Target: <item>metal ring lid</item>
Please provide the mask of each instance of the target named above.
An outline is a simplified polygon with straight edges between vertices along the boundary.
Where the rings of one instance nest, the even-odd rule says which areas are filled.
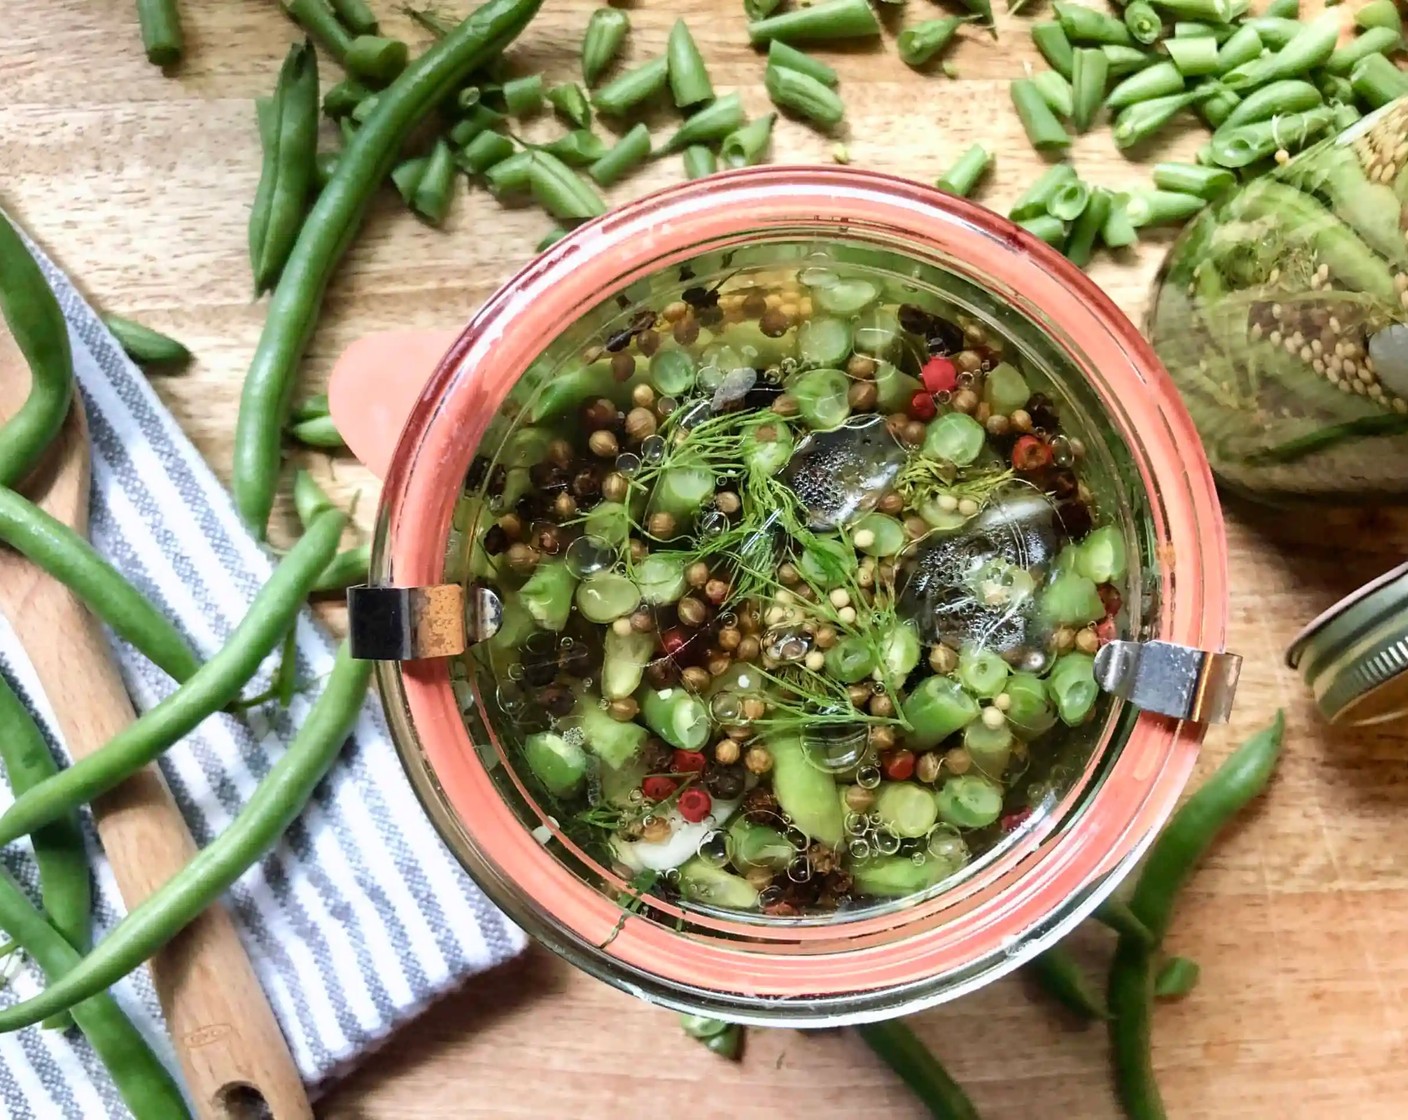
[[[1403,564],[1347,596],[1306,625],[1287,650],[1286,664],[1299,671],[1311,690],[1322,713],[1330,722],[1361,725],[1381,722],[1408,714],[1408,563]]]

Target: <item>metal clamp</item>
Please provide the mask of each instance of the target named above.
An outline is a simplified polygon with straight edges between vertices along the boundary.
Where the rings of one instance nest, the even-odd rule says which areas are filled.
[[[1098,686],[1144,710],[1179,719],[1203,723],[1226,723],[1229,718],[1243,660],[1236,654],[1208,651],[1163,641],[1141,642],[1118,640],[1104,645],[1094,657],[1094,675]]]
[[[487,587],[448,584],[423,587],[405,587],[362,585],[348,589],[349,637],[352,656],[358,659],[396,661],[450,657],[463,653],[469,646],[495,635],[502,621],[502,604],[496,593]]]

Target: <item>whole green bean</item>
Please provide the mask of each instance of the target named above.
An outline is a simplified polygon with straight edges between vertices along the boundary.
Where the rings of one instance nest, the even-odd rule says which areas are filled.
[[[588,87],[593,85],[617,57],[630,27],[630,21],[627,13],[619,8],[604,7],[594,11],[589,19],[583,41],[581,54],[583,78]]]
[[[272,506],[280,462],[280,429],[292,395],[297,364],[313,331],[326,287],[364,214],[368,202],[390,170],[409,131],[473,71],[498,54],[537,12],[541,0],[489,0],[444,38],[420,55],[381,96],[377,112],[357,131],[343,151],[336,174],[314,203],[275,288],[241,397],[233,460],[232,493],[245,524],[262,540]]]
[[[375,35],[378,31],[378,22],[374,14],[364,0],[331,0],[332,7],[340,20],[354,35]]]
[[[320,513],[336,508],[332,500],[307,470],[301,469],[296,472],[293,487],[293,498],[296,512],[301,526],[306,531]]]
[[[71,1007],[73,1018],[106,1068],[117,1091],[135,1118],[142,1120],[189,1120],[190,1115],[180,1086],[111,996],[99,988],[94,994]],[[8,873],[0,870],[0,927],[34,960],[52,984],[59,982],[85,959],[32,905],[25,893]]]
[[[824,128],[832,128],[844,118],[844,105],[834,90],[806,74],[770,64],[765,71],[765,87],[774,104]]]
[[[663,152],[675,152],[692,145],[718,141],[744,124],[744,111],[740,96],[735,92],[719,98],[687,119],[668,141]]]
[[[189,680],[201,666],[198,658],[170,621],[97,552],[86,539],[14,491],[0,487],[0,541],[8,545],[65,585],[117,634],[177,681]]]
[[[1151,1026],[1153,999],[1152,950],[1122,936],[1117,945],[1107,980],[1107,999],[1110,1018],[1108,1030],[1117,1093],[1128,1120],[1167,1120],[1151,1058]]]
[[[1230,128],[1224,124],[1211,140],[1213,158],[1218,166],[1238,169],[1269,157],[1281,150],[1295,153],[1333,125],[1334,115],[1330,108],[1323,107],[1302,112],[1280,115],[1270,120],[1257,121]]]
[[[147,59],[153,65],[167,67],[179,62],[183,54],[184,42],[177,0],[137,0],[137,8],[143,44]]]
[[[677,19],[668,36],[666,53],[668,80],[676,107],[686,110],[712,100],[715,94],[703,58],[684,20]]]
[[[518,117],[526,116],[537,111],[541,108],[545,95],[542,77],[539,73],[516,78],[504,83],[502,90],[505,106],[509,114]]]
[[[1096,44],[1132,45],[1134,40],[1128,29],[1122,21],[1104,12],[1065,0],[1055,0],[1053,10],[1068,39],[1073,43]]]
[[[1036,22],[1031,27],[1030,33],[1033,42],[1051,67],[1069,80],[1073,71],[1073,47],[1061,25],[1056,22]]]
[[[833,88],[839,83],[839,77],[835,69],[813,56],[788,45],[780,40],[774,39],[769,43],[768,54],[768,64],[780,66],[807,74],[823,84]]]
[[[1089,980],[1081,966],[1060,945],[1035,956],[1024,968],[1043,989],[1065,1008],[1080,1018],[1089,1021],[1107,1020],[1110,1016],[1103,1000],[1091,990]]]
[[[42,904],[51,923],[77,951],[86,952],[91,940],[91,874],[78,814],[74,808],[33,833],[31,840],[39,873]],[[0,675],[0,759],[13,794],[17,797],[58,773],[59,768],[39,727],[5,678]]]
[[[340,511],[330,510],[319,515],[300,540],[289,551],[259,592],[225,646],[176,690],[112,738],[104,746],[21,795],[0,816],[0,846],[45,825],[111,789],[195,728],[201,721],[230,702],[286,634],[316,578],[332,558],[347,518]]]
[[[1218,127],[1218,132],[1228,131],[1247,124],[1269,120],[1284,113],[1296,113],[1319,107],[1322,103],[1321,93],[1313,84],[1300,79],[1283,79],[1255,90],[1246,95]]]
[[[724,138],[720,146],[720,153],[725,165],[731,168],[749,166],[760,163],[766,156],[777,114],[770,112],[744,125]]]
[[[1223,73],[1259,58],[1263,50],[1263,44],[1254,27],[1243,25],[1220,46],[1217,53],[1217,73]]]
[[[175,339],[127,318],[106,313],[102,318],[103,323],[114,336],[128,357],[141,366],[183,365],[189,362],[192,356],[188,348]]]
[[[1402,18],[1394,0],[1370,0],[1355,12],[1354,21],[1359,28],[1366,30],[1374,28],[1387,28],[1402,35]]]
[[[1339,14],[1331,9],[1301,28],[1289,42],[1274,54],[1258,58],[1226,72],[1221,80],[1231,89],[1239,93],[1279,79],[1299,77],[1326,63],[1334,51],[1339,33]]]
[[[593,100],[597,111],[609,115],[621,115],[657,94],[666,87],[668,79],[668,61],[662,56],[625,72],[596,91]]]
[[[687,178],[692,180],[704,177],[714,173],[718,170],[716,158],[712,150],[708,146],[695,144],[686,147],[684,151],[684,161]]]
[[[345,58],[354,36],[340,22],[327,0],[283,0],[286,12],[295,22],[320,43],[340,64]]]
[[[1350,76],[1351,85],[1361,101],[1377,108],[1408,94],[1408,76],[1382,54],[1371,54],[1359,60],[1352,69]]]
[[[315,166],[315,183],[319,190],[326,186],[335,172],[339,156],[337,151],[321,151],[316,155]]]
[[[935,184],[938,188],[952,194],[962,197],[970,196],[977,183],[992,165],[992,155],[982,146],[974,143]]]
[[[1045,70],[1032,75],[1031,80],[1052,112],[1062,119],[1069,119],[1074,110],[1074,91],[1070,82],[1056,70]]]
[[[77,1008],[133,971],[180,932],[273,846],[300,812],[340,752],[361,710],[372,664],[353,660],[344,642],[325,687],[294,739],[253,793],[249,801],[220,835],[194,856],[187,866],[130,912],[93,951],[55,979],[36,997],[0,1010],[0,1032],[19,1029],[62,1009]]]
[[[263,293],[275,283],[299,234],[314,177],[319,109],[317,58],[312,45],[305,41],[292,45],[283,63],[267,120],[268,139],[261,179],[249,225],[250,252],[256,293]]]
[[[1042,98],[1034,84],[1028,79],[1016,79],[1009,84],[1010,96],[1029,141],[1036,150],[1043,152],[1062,150],[1070,146],[1070,137]]]
[[[978,1114],[964,1092],[911,1030],[901,1019],[859,1025],[855,1029],[865,1042],[905,1083],[925,1105],[936,1120],[978,1120]]]
[[[1399,32],[1387,27],[1374,27],[1364,31],[1351,41],[1334,51],[1325,64],[1325,69],[1336,75],[1348,75],[1359,60],[1371,54],[1389,54],[1402,47],[1402,38]]]
[[[927,20],[902,30],[897,39],[897,47],[900,58],[907,65],[917,68],[926,65],[943,52],[959,27],[965,20],[959,16]]]
[[[1111,207],[1112,196],[1108,190],[1097,187],[1092,190],[1089,201],[1082,212],[1073,220],[1063,253],[1073,264],[1083,268],[1089,263],[1098,239],[1103,229]]]
[[[66,321],[50,286],[17,230],[0,210],[0,311],[30,371],[29,393],[18,411],[0,426],[0,487],[16,486],[35,467],[64,424],[73,396],[73,364]]]
[[[1180,94],[1175,94],[1136,103],[1122,110],[1115,119],[1111,132],[1115,145],[1122,149],[1128,148],[1144,140],[1162,128],[1181,111],[1208,96],[1211,91],[1199,88]]]
[[[599,194],[564,163],[549,153],[540,150],[534,152],[528,169],[529,186],[536,201],[553,217],[562,221],[579,221],[598,216],[606,212],[606,206]]]
[[[1141,944],[1150,947],[1156,945],[1152,934],[1134,914],[1127,902],[1117,896],[1110,896],[1101,903],[1093,913],[1094,919],[1119,934],[1132,938]]]
[[[1098,49],[1081,47],[1074,51],[1072,80],[1073,98],[1072,122],[1079,133],[1086,131],[1093,122],[1106,92],[1109,74],[1109,64],[1104,54]]]
[[[365,583],[368,577],[371,554],[371,545],[364,543],[337,553],[310,587],[310,594],[323,594],[343,591],[354,585]]]
[[[1172,61],[1163,61],[1128,75],[1112,89],[1104,104],[1112,112],[1125,108],[1135,103],[1182,92],[1186,89],[1186,83],[1182,74]]]
[[[1123,17],[1124,23],[1133,39],[1142,45],[1150,45],[1158,41],[1163,36],[1163,21],[1153,6],[1145,0],[1135,0],[1125,8]]]
[[[749,23],[748,31],[751,42],[759,44],[777,39],[790,43],[812,40],[855,39],[879,36],[880,25],[867,0],[822,0],[812,6],[769,16]]]
[[[651,139],[648,127],[643,123],[637,123],[609,150],[592,163],[587,172],[599,186],[609,187],[649,158],[651,147]]]

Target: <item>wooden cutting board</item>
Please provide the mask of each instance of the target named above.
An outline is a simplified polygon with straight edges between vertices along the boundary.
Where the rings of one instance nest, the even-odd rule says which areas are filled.
[[[1288,709],[1287,755],[1267,800],[1223,842],[1181,906],[1169,946],[1203,964],[1203,983],[1189,999],[1156,1016],[1156,1063],[1175,1119],[1403,1118],[1408,1103],[1408,725],[1361,732],[1327,731],[1280,657],[1294,630],[1337,597],[1408,555],[1408,518],[1320,511],[1270,516],[1229,509],[1233,593],[1231,647],[1247,657],[1234,726],[1209,736],[1203,772],[1281,705]],[[259,164],[252,99],[269,91],[294,31],[272,0],[184,0],[189,60],[175,79],[165,79],[142,60],[131,0],[0,0],[0,185],[5,201],[102,307],[139,317],[184,339],[199,357],[190,373],[158,382],[158,390],[216,470],[227,477],[236,401],[264,310],[251,302],[244,226]],[[472,983],[401,1033],[322,1103],[319,1114],[340,1120],[478,1116],[753,1120],[778,1116],[919,1118],[921,1110],[848,1033],[754,1032],[743,1064],[722,1063],[677,1032],[672,1020],[536,951],[499,975]],[[951,56],[960,78],[911,75],[892,48],[827,52],[840,70],[849,123],[843,136],[853,163],[931,180],[974,140],[999,154],[985,200],[1001,211],[1042,170],[1007,103],[1006,82],[1036,60],[1021,21],[1003,20],[1000,41],[971,28]],[[381,328],[457,326],[529,253],[551,222],[536,209],[503,210],[481,193],[460,197],[443,233],[420,227],[389,193],[381,198],[336,280],[305,368],[304,390],[318,392],[333,358],[352,338]],[[1119,1115],[1108,1085],[1104,1031],[1079,1029],[1013,979],[919,1018],[917,1024],[989,1120],[1105,1120]],[[751,112],[765,109],[760,58],[747,48],[738,0],[685,0],[632,7],[632,58],[658,55],[675,15],[687,17],[720,89],[740,88]],[[591,0],[553,0],[513,54],[553,78],[572,78]],[[1167,236],[1149,240],[1125,260],[1099,260],[1092,273],[1137,321]],[[1083,177],[1114,187],[1145,182],[1148,166],[1121,157],[1102,131],[1078,139],[1073,151]],[[829,161],[835,141],[788,122],[776,131],[775,160]],[[302,457],[345,499],[373,484],[352,462]],[[621,200],[681,176],[671,158],[612,191]],[[1145,156],[1189,159],[1202,134],[1193,128]],[[1091,930],[1080,941],[1093,962],[1103,960],[1109,939]],[[909,0],[908,20],[943,14],[926,0]],[[363,499],[356,515],[370,525],[375,503]],[[385,20],[394,33],[413,34],[400,16]],[[286,531],[293,521],[286,501],[275,516]]]

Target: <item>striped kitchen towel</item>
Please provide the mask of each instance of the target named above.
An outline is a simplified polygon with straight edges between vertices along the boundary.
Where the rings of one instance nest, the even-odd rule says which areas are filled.
[[[247,949],[306,1082],[315,1090],[431,1002],[467,978],[522,951],[525,936],[491,905],[439,840],[402,773],[378,703],[371,698],[338,763],[276,849],[239,881],[228,897]],[[272,570],[271,557],[242,529],[231,500],[140,374],[67,278],[35,250],[69,323],[77,378],[94,444],[91,535],[96,547],[178,624],[196,651],[208,656],[221,647]],[[244,720],[215,716],[166,755],[162,769],[199,845],[207,843],[229,823],[306,714],[310,698],[301,695],[287,712],[255,708]],[[30,1029],[0,1037],[0,1115],[11,1120],[93,1120],[128,1116],[81,1034]],[[60,756],[56,724],[13,632],[0,615],[0,670],[34,711]],[[139,712],[148,709],[174,689],[172,681],[124,643],[113,641],[124,679]],[[113,989],[122,1006],[170,1059],[151,982],[144,969]],[[298,680],[315,680],[330,670],[336,642],[307,611],[298,623]],[[86,817],[89,846],[95,868],[95,936],[111,928],[125,911]],[[15,954],[0,963],[13,971],[0,1001],[27,997],[42,983],[38,972]],[[14,845],[1,853],[6,867],[34,892],[36,876],[26,849]],[[271,658],[249,694],[263,690],[278,659]]]

